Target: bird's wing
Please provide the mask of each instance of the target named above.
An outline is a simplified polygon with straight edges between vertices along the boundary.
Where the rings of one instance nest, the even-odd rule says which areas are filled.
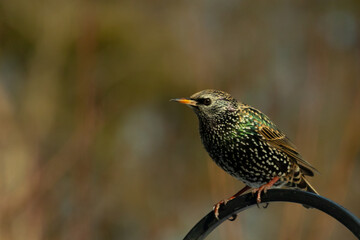
[[[314,175],[313,171],[318,172],[317,170],[306,161],[302,158],[302,157],[297,151],[295,147],[287,137],[282,133],[280,131],[265,125],[263,125],[259,127],[258,133],[262,135],[265,139],[268,144],[273,147],[279,150],[288,155],[289,158],[296,162],[303,171],[305,175],[313,176]]]

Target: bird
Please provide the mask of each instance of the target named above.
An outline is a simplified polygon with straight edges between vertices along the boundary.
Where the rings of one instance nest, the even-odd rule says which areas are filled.
[[[202,143],[210,156],[215,163],[226,172],[237,179],[245,183],[245,187],[228,199],[222,200],[215,204],[213,208],[215,216],[219,220],[219,210],[222,205],[251,189],[256,196],[256,201],[259,205],[261,201],[261,193],[273,187],[285,187],[298,189],[318,194],[318,192],[311,186],[306,177],[312,177],[317,170],[308,162],[302,157],[295,146],[284,133],[282,133],[272,121],[265,114],[253,107],[244,103],[238,101],[229,94],[223,91],[211,89],[207,89],[194,94],[189,98],[179,98],[170,100],[187,105],[194,111],[198,118],[199,122],[199,130]]]

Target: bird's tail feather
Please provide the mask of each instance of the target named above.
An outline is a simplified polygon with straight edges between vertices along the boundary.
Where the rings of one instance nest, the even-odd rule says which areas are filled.
[[[319,195],[319,194],[314,188],[306,179],[303,175],[301,183],[304,183],[306,187],[305,186],[306,190],[306,191],[314,193]]]
[[[295,170],[293,177],[292,177],[291,181],[295,186],[296,187],[303,190],[317,194],[319,194],[312,186],[307,180],[299,167]]]
[[[296,183],[297,187],[306,191],[314,193],[319,195],[319,194],[306,179],[304,176],[301,176],[298,183]],[[307,205],[303,204],[304,207],[307,208],[313,208]]]

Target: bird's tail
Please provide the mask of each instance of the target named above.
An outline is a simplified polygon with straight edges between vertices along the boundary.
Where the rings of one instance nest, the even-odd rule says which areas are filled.
[[[315,194],[319,195],[319,194],[306,179],[305,176],[302,176],[300,181],[297,185],[297,187],[309,192],[315,193]],[[313,207],[310,206],[305,204],[304,204],[303,205],[304,207],[308,209]]]
[[[299,167],[295,172],[292,181],[292,182],[297,188],[310,192],[314,193],[319,195],[319,194],[314,188],[307,180],[305,177],[305,176],[301,171]]]
[[[319,194],[314,188],[307,180],[303,175],[301,181],[299,184],[301,185],[305,185],[304,191],[305,190],[309,192],[311,192],[319,195]]]
[[[289,182],[290,182],[290,186],[293,187],[319,195],[319,194],[314,188],[307,180],[305,177],[305,173],[304,175],[299,167],[294,171],[294,173],[292,177]],[[311,208],[310,206],[302,204],[306,208]]]
[[[312,186],[307,180],[304,175],[301,174],[301,172],[298,172],[292,180],[293,180],[292,183],[293,187],[299,188],[299,189],[313,193],[318,194],[319,196],[319,194]],[[306,208],[313,208],[304,204],[302,205]]]

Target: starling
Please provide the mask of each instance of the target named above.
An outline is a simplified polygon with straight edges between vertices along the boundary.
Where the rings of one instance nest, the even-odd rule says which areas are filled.
[[[172,99],[175,101],[191,107],[198,117],[200,134],[203,145],[215,163],[232,176],[244,182],[246,186],[232,197],[221,201],[214,206],[214,212],[217,219],[221,205],[251,189],[253,193],[257,193],[257,202],[261,203],[261,192],[265,192],[272,187],[286,187],[297,188],[318,194],[304,176],[313,176],[317,170],[304,160],[295,147],[285,135],[272,123],[268,117],[258,110],[248,105],[239,102],[229,94],[222,91],[208,89],[194,94],[189,98]]]

